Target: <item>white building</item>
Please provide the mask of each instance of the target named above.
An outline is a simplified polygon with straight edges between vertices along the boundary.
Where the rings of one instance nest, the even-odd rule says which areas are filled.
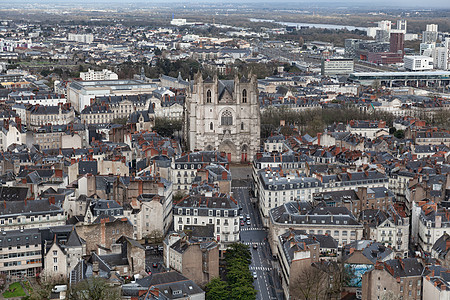
[[[422,43],[426,43],[428,44],[435,43],[437,39],[438,33],[438,25],[436,24],[427,24],[426,26],[426,30],[423,32],[422,37]]]
[[[68,40],[71,41],[82,43],[88,43],[88,44],[93,42],[94,38],[93,34],[79,34],[69,33],[68,36]]]
[[[8,123],[6,126],[0,122],[1,126],[0,131],[0,151],[6,151],[8,147],[14,144],[22,145],[23,144],[27,144],[27,132],[23,129],[21,125],[13,121],[7,121],[7,120],[2,123]],[[29,138],[33,137],[31,131],[28,135]]]
[[[432,248],[436,241],[445,233],[450,232],[450,216],[446,208],[437,208],[437,205],[433,203],[427,203],[421,207],[420,214],[418,220],[418,243],[421,249],[428,252],[431,252]]]
[[[165,231],[163,220],[165,198],[158,195],[143,194],[138,196],[137,200],[132,200],[129,206],[126,206],[124,210],[124,214],[134,226],[134,239],[140,240],[148,236],[160,234],[162,237]]]
[[[68,100],[73,106],[79,112],[91,104],[91,99],[102,96],[114,96],[148,94],[152,93],[157,88],[157,84],[147,83],[137,80],[105,80],[103,81],[74,81],[70,83],[67,90]]]
[[[240,211],[236,200],[232,197],[226,194],[217,194],[207,193],[204,195],[191,195],[184,198],[175,203],[173,207],[174,230],[179,231],[185,230],[185,226],[214,226],[214,237],[219,244],[221,251],[225,250],[228,244],[239,241],[240,226],[239,221]]]
[[[423,300],[446,300],[450,299],[450,282],[448,278],[448,270],[441,266],[430,266],[426,268],[431,270],[429,272],[424,274],[423,279]]]
[[[187,25],[186,19],[172,19],[170,23],[171,25],[178,26],[182,26]]]
[[[450,38],[448,38],[443,42],[443,46],[435,48],[432,55],[433,55],[434,64],[437,69],[446,70],[450,70]]]
[[[373,228],[369,223],[370,233],[370,239],[377,241],[391,247],[393,251],[405,258],[408,257],[409,233],[409,219],[405,215],[401,215],[402,212],[397,211],[391,203],[386,213],[383,211],[370,209],[361,212],[360,219],[365,220],[377,220],[376,224],[373,224]]]
[[[405,56],[404,59],[404,68],[410,71],[428,71],[433,69],[433,60],[431,57],[425,56]]]
[[[270,243],[272,247],[272,251],[276,251],[273,246],[277,244],[277,237],[282,234],[291,229],[298,230],[303,230],[309,234],[318,234],[331,236],[338,242],[338,246],[342,247],[347,244],[363,238],[363,225],[359,223],[349,210],[344,207],[338,207],[318,206],[313,208],[309,202],[294,202],[285,203],[285,204],[271,210],[268,224],[269,230]]]
[[[104,69],[101,71],[97,71],[89,69],[88,70],[87,72],[80,72],[80,78],[85,81],[100,80],[118,80],[118,75],[110,70]]]

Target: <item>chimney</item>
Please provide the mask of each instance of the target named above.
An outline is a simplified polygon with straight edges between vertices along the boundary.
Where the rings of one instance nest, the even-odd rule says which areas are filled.
[[[227,180],[227,173],[228,172],[224,171],[222,173],[222,180]]]
[[[93,262],[92,267],[93,276],[98,276],[99,274],[99,263],[100,262],[97,261]]]
[[[322,133],[317,133],[317,145],[320,146],[321,146],[321,137]]]
[[[450,239],[447,239],[446,242],[446,250],[447,252],[450,248]]]

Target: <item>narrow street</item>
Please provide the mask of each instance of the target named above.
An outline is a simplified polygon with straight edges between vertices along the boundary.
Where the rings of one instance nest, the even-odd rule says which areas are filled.
[[[256,299],[266,300],[269,299],[283,299],[283,295],[281,291],[281,287],[276,270],[273,269],[273,263],[274,263],[269,245],[267,241],[267,231],[263,228],[260,215],[255,205],[251,203],[250,190],[250,181],[246,179],[242,180],[233,180],[233,195],[237,200],[242,209],[241,213],[244,217],[244,225],[241,225],[240,240],[241,242],[250,246],[250,250],[252,254],[252,261],[250,267],[252,275],[256,272],[256,278],[254,281],[255,288],[258,292]],[[250,220],[250,225],[247,224],[247,220]]]

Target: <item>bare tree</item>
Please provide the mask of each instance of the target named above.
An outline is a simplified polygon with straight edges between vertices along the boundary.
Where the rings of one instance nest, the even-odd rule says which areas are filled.
[[[327,299],[327,286],[328,278],[327,274],[316,268],[311,265],[309,265],[300,272],[296,277],[291,280],[289,284],[290,288],[290,295],[292,299],[301,300],[323,300]]]
[[[80,282],[69,289],[67,295],[67,299],[72,300],[117,300],[121,299],[120,293],[120,289],[112,286],[108,283],[106,279],[98,277],[93,277]]]

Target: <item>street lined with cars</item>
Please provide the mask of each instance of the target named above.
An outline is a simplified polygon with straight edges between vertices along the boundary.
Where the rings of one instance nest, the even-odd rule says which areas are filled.
[[[250,188],[250,184],[244,185],[248,182],[241,179],[239,188],[233,188],[233,194],[235,198],[242,207],[242,213],[240,233],[240,239],[241,243],[249,245],[252,256],[252,260],[249,268],[254,279],[254,285],[257,292],[256,299],[266,300],[267,299],[283,299],[283,295],[280,291],[281,285],[274,269],[272,265],[273,259],[267,239],[267,231],[263,228],[260,215],[255,203],[251,201]]]

